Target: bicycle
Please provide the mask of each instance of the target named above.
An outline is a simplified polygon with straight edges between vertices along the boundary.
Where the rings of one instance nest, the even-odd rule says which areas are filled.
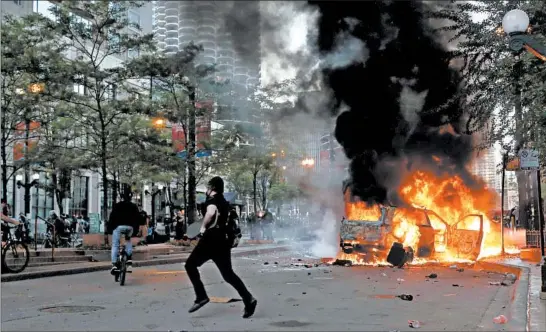
[[[30,253],[28,247],[24,242],[14,239],[11,233],[11,228],[17,228],[16,232],[22,232],[23,225],[21,223],[15,227],[5,226],[10,230],[6,232],[7,241],[2,245],[1,252],[1,260],[2,268],[8,272],[15,273],[19,273],[23,271],[27,266],[29,262],[30,257]],[[14,263],[22,259],[23,264],[17,268],[11,266],[12,261]]]
[[[128,256],[125,249],[125,243],[123,244],[120,243],[120,247],[119,254],[117,260],[117,264],[119,268],[119,272],[115,274],[115,282],[119,282],[120,286],[124,286],[126,278],[126,273],[132,273],[132,271],[127,271],[127,260]],[[126,235],[125,238],[126,241],[131,241],[130,237]]]

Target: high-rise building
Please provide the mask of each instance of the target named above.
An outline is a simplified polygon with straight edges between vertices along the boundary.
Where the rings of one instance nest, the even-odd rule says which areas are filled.
[[[482,179],[490,189],[495,190],[500,189],[500,184],[499,177],[497,173],[497,164],[495,152],[493,148],[491,148],[482,151],[477,155],[473,162],[472,167],[472,173]]]
[[[159,48],[169,54],[175,53],[182,49],[191,42],[203,46],[204,50],[201,55],[200,61],[203,63],[216,65],[216,76],[222,79],[231,81],[238,88],[245,89],[259,85],[260,79],[260,65],[261,61],[260,46],[260,18],[258,14],[251,17],[245,17],[245,26],[255,26],[254,30],[245,32],[245,38],[234,38],[234,29],[230,29],[230,24],[225,13],[229,12],[233,6],[244,6],[248,12],[259,13],[260,1],[252,1],[237,3],[233,1],[168,1],[160,0],[154,2],[154,32],[157,39]],[[244,55],[239,54],[240,50],[244,50]],[[237,46],[233,41],[237,39]],[[252,5],[256,8],[248,8]]]

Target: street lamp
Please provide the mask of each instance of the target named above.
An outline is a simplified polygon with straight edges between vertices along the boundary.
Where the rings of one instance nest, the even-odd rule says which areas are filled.
[[[502,25],[504,32],[510,36],[509,47],[515,52],[519,52],[525,49],[532,54],[541,60],[546,61],[546,48],[534,39],[531,35],[527,34],[529,23],[529,17],[525,12],[519,9],[515,9],[506,13],[502,21]]]
[[[515,9],[506,13],[502,21],[502,25],[505,32],[510,36],[509,46],[514,52],[519,52],[525,48],[529,53],[546,62],[546,47],[537,41],[527,33],[529,24],[529,17],[523,10]],[[541,279],[542,281],[540,298],[544,300],[546,297],[546,269],[544,235],[544,215],[542,203],[540,183],[541,185],[540,166],[537,170],[538,211],[540,235],[540,243],[542,259],[541,274]]]
[[[165,128],[166,126],[166,120],[162,118],[157,118],[153,119],[153,127],[158,128]]]
[[[38,185],[38,181],[40,177],[41,176],[37,173],[36,173],[32,175],[32,181],[28,183],[28,177],[24,177],[20,174],[16,175],[16,183],[19,190],[22,186],[25,190],[24,199],[25,207],[24,205],[25,215],[27,215],[30,211],[30,189],[33,187]],[[24,183],[21,181],[25,180],[25,182]]]
[[[313,158],[306,158],[301,161],[301,165],[305,168],[312,168],[314,166],[315,162]]]
[[[149,192],[149,187],[147,186],[144,187],[144,191],[145,195],[151,195],[151,219],[154,223],[155,221],[155,197],[160,193],[163,191],[164,187],[162,184],[158,184],[157,186],[157,190],[153,191],[154,192]]]

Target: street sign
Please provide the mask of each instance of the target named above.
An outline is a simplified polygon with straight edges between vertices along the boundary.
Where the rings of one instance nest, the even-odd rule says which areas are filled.
[[[520,169],[520,159],[517,157],[515,157],[513,158],[507,162],[505,170],[508,171],[519,171]]]
[[[537,150],[531,149],[524,149],[519,152],[520,161],[520,166],[521,170],[538,170],[540,166],[539,163],[539,154]]]

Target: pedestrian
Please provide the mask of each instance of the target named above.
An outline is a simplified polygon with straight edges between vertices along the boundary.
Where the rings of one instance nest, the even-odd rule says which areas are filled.
[[[241,279],[233,271],[231,259],[231,252],[232,244],[228,240],[228,222],[229,204],[225,199],[223,195],[224,191],[224,182],[221,177],[213,177],[208,183],[206,192],[207,198],[203,207],[203,213],[204,217],[202,221],[201,233],[201,237],[185,263],[185,268],[189,278],[193,285],[196,296],[196,300],[188,312],[193,313],[205,305],[210,301],[200,277],[198,268],[211,259],[216,265],[225,281],[235,288],[241,297],[244,303],[244,309],[243,318],[250,318],[254,313],[257,305],[257,301],[248,290]]]

